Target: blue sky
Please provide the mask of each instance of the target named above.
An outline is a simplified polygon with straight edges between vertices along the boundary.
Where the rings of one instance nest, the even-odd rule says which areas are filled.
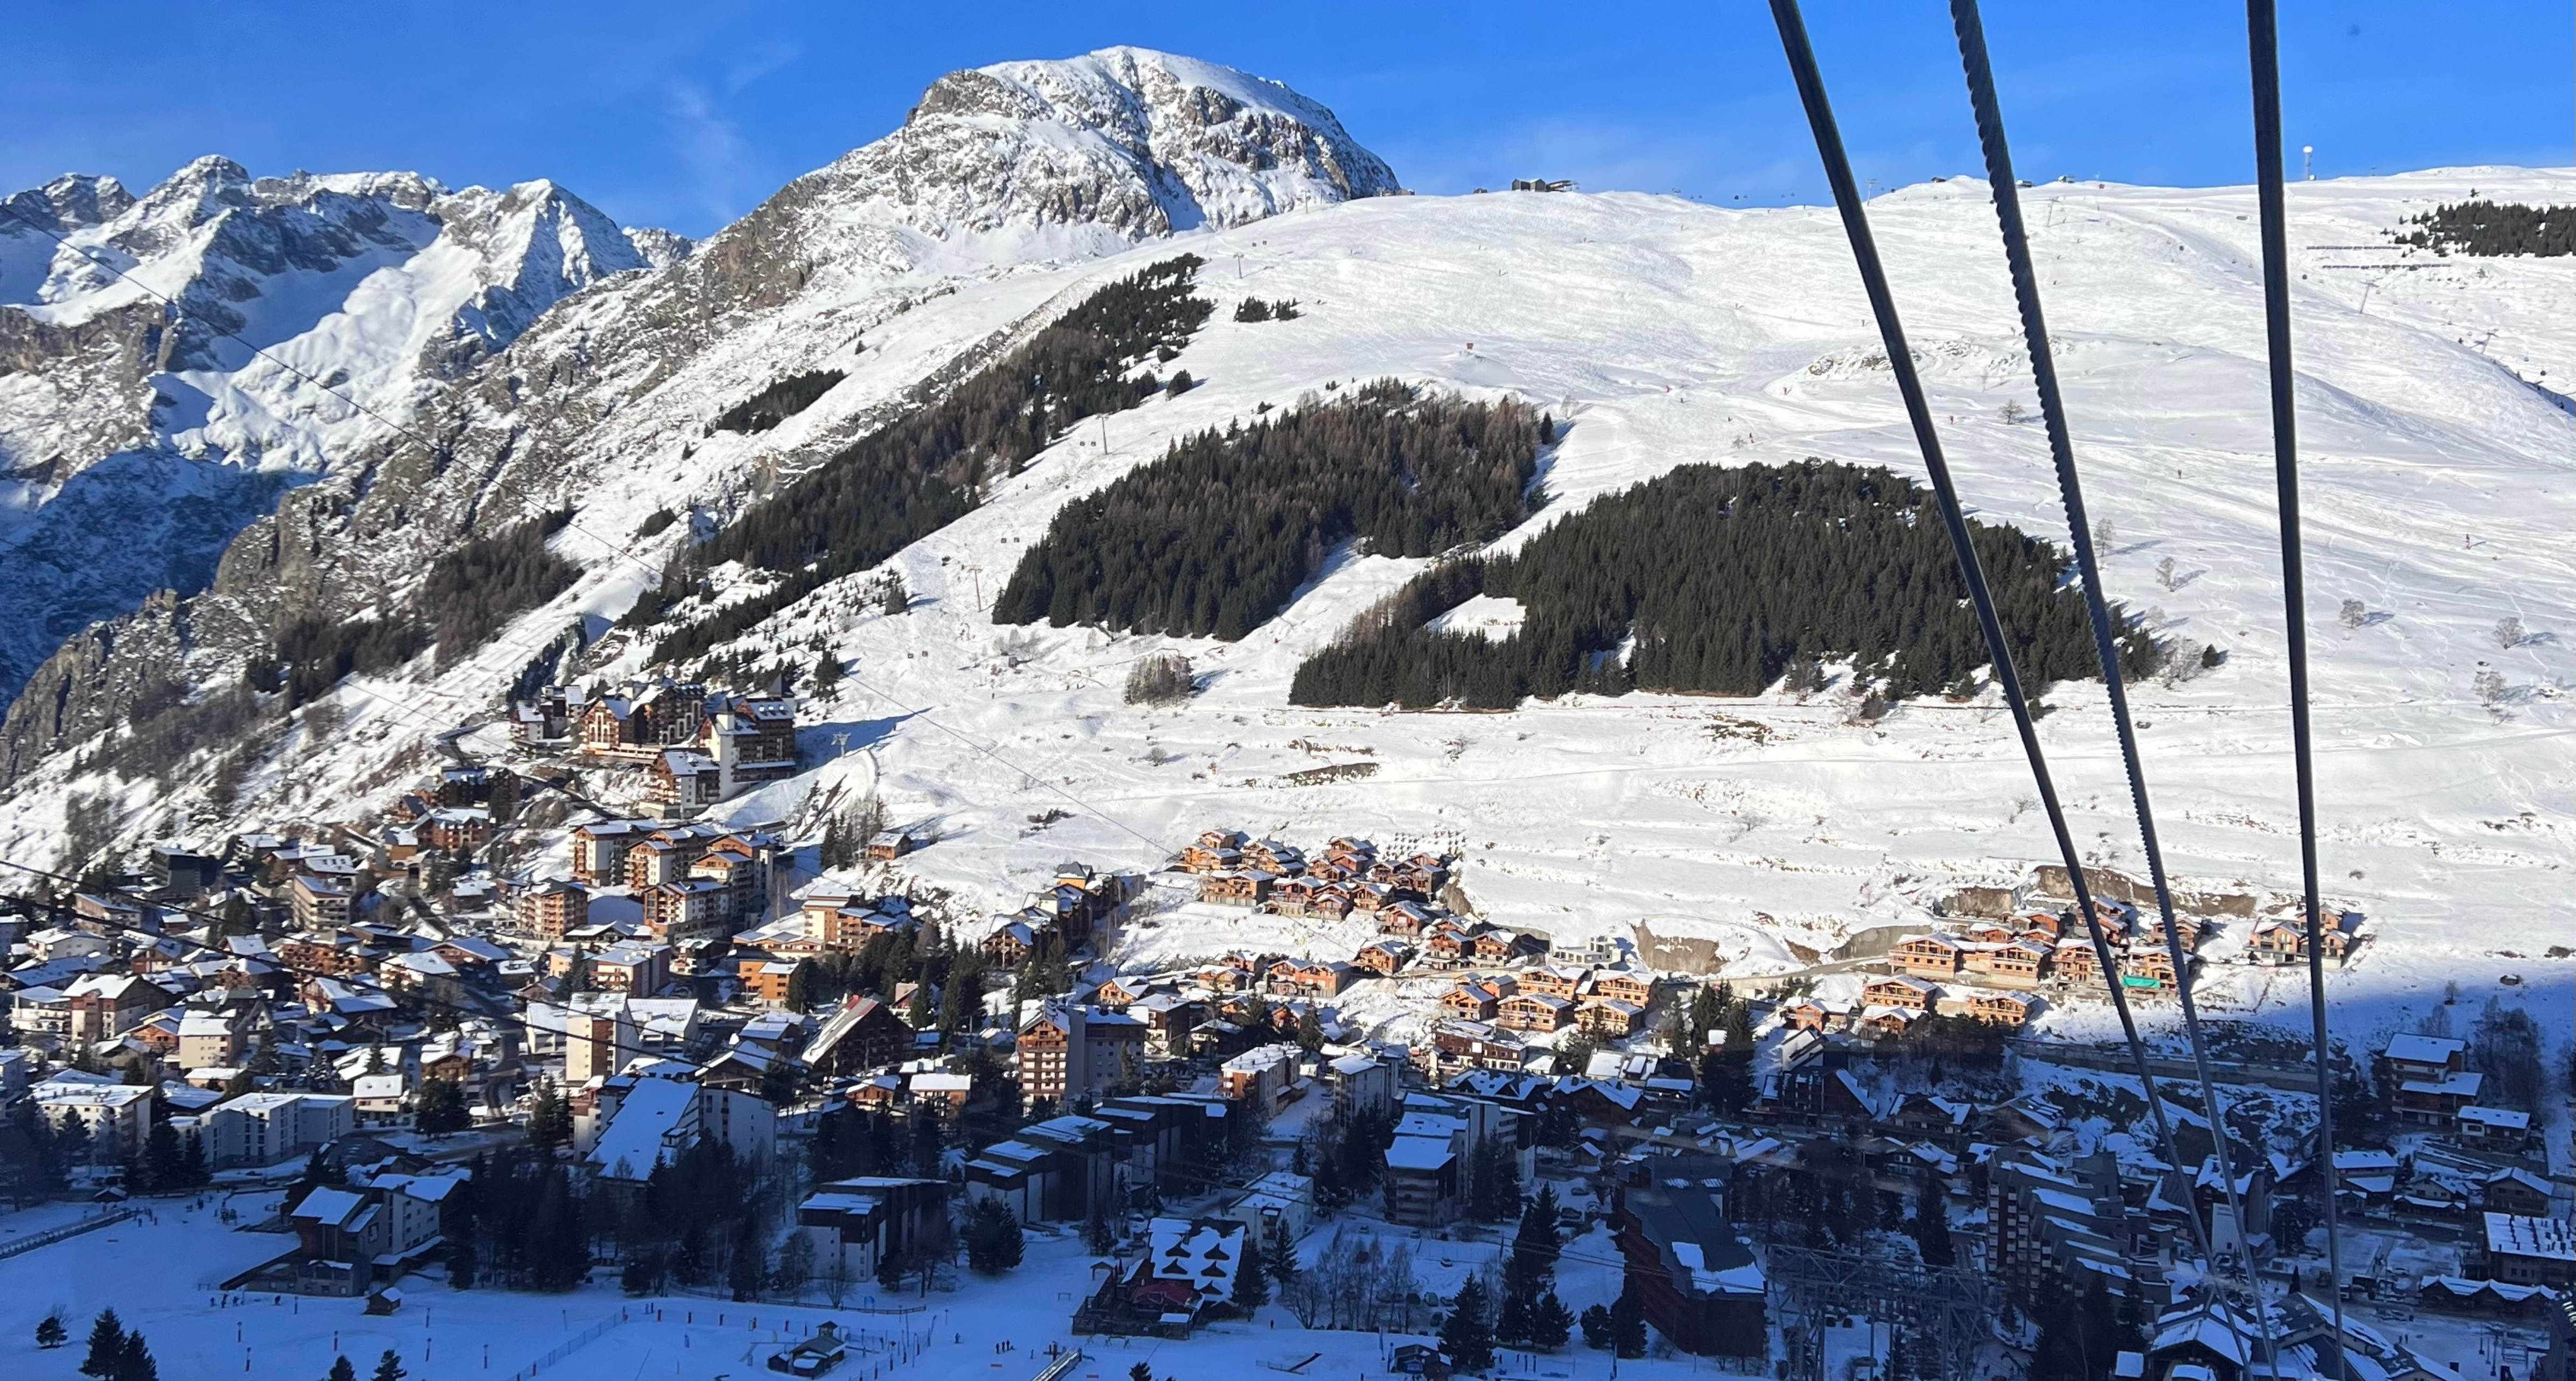
[[[965,7],[639,0],[612,6],[375,3],[180,5],[141,0],[106,17],[89,6],[25,6],[12,15],[9,80],[0,93],[0,189],[33,185],[65,170],[112,173],[139,190],[199,153],[224,153],[260,173],[412,168],[456,185],[553,178],[624,221],[706,234],[793,177],[893,128],[930,80],[959,67],[1130,43],[1192,54],[1282,80],[1329,105],[1417,191],[1454,192],[1524,176],[1574,177],[1591,189],[1677,190],[1726,204],[1824,198],[1765,5],[1749,0],[1684,5],[1034,4],[995,0]],[[2285,105],[2290,145],[2315,144],[2320,176],[2471,163],[2570,164],[2576,22],[2565,0],[2453,0],[2453,4],[2303,3],[2284,7]],[[1996,2],[1985,11],[2017,164],[2024,172],[2182,185],[2242,182],[2251,169],[2241,5],[2187,0],[2133,5]],[[1944,4],[1811,3],[1809,18],[1860,173],[1890,184],[1973,170],[1977,158]]]

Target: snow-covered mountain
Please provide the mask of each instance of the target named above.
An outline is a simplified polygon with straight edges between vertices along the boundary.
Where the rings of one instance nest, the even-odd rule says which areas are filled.
[[[707,416],[802,360],[823,361],[919,302],[992,275],[1043,271],[1173,233],[1397,190],[1394,176],[1322,107],[1273,82],[1186,58],[1122,47],[1062,62],[1017,62],[941,78],[898,131],[788,185],[748,216],[698,246],[662,231],[627,231],[549,183],[451,193],[409,174],[255,180],[224,160],[201,160],[138,202],[106,179],[66,179],[15,200],[37,224],[117,264],[183,305],[173,312],[32,228],[0,243],[10,306],[0,313],[0,455],[18,476],[8,558],[37,596],[0,615],[0,689],[27,691],[0,735],[0,781],[121,716],[143,670],[111,668],[119,627],[89,621],[134,609],[156,588],[206,594],[175,607],[170,646],[234,660],[288,609],[356,610],[473,523],[604,486],[664,491],[668,458],[693,449]],[[845,425],[870,396],[853,390],[752,449],[766,453]],[[925,373],[968,342],[897,333],[898,355]],[[714,444],[708,482],[739,487],[751,475],[746,448]],[[208,328],[240,331],[290,367],[255,359]],[[440,436],[434,454],[379,418]],[[598,281],[649,268],[570,302],[563,299]],[[1032,303],[984,319],[994,331]],[[28,670],[70,634],[51,666]]]
[[[1234,644],[1034,627],[997,646],[990,599],[1057,511],[1191,434],[1374,376],[1535,401],[1572,427],[1542,477],[1552,500],[1507,546],[1590,500],[1683,464],[1827,457],[1920,472],[1835,215],[1811,207],[1732,212],[1665,197],[1556,194],[1363,199],[1392,180],[1311,103],[1223,69],[1121,50],[945,78],[899,132],[795,183],[670,266],[571,295],[420,407],[440,445],[370,444],[235,539],[212,586],[74,638],[10,712],[0,852],[52,856],[71,817],[123,840],[363,816],[424,770],[435,734],[490,721],[506,688],[574,622],[603,633],[683,542],[1117,277],[1188,246],[1217,312],[1176,361],[1201,383],[1061,437],[963,517],[894,557],[917,603],[889,617],[840,581],[790,606],[736,644],[766,657],[826,647],[853,669],[805,718],[855,750],[721,808],[724,818],[791,820],[809,790],[876,793],[943,837],[905,866],[963,899],[1002,902],[1062,857],[1147,866],[1205,827],[1443,840],[1462,849],[1466,892],[1502,923],[1558,933],[1653,925],[1708,940],[1753,969],[1875,925],[1913,923],[1942,891],[2051,857],[2007,717],[1993,703],[1909,704],[1866,726],[1825,697],[1578,696],[1491,715],[1290,708],[1294,666],[1423,563],[1344,552],[1270,624]],[[2576,266],[2371,249],[2413,214],[2476,195],[2542,205],[2576,201],[2576,171],[2482,168],[2290,188],[2326,869],[2337,898],[2369,913],[2376,947],[2344,975],[2339,1019],[2366,1033],[2456,977],[2514,987],[2563,1030],[2574,986],[2547,950],[2576,844],[2557,805],[2576,785],[2563,527],[2576,425],[2556,387],[2576,366]],[[2106,523],[2106,591],[2172,643],[2224,649],[2214,670],[2136,688],[2148,772],[2177,874],[2222,888],[2296,885],[2261,307],[2251,191],[2052,184],[2025,194],[2091,506]],[[575,585],[465,655],[349,678],[329,699],[336,730],[271,719],[226,742],[173,751],[164,779],[75,768],[64,746],[107,743],[164,665],[220,688],[283,613],[360,616],[394,607],[444,545],[560,504],[575,510],[552,549],[585,568]],[[1872,211],[1964,491],[1983,516],[2049,537],[2062,523],[1983,184],[1954,180],[1891,192]],[[2135,837],[2098,686],[2056,687],[2043,728],[2087,854],[2134,869]],[[1300,921],[1229,916],[1137,935],[1140,952],[1242,943],[1347,956],[1350,938]],[[711,430],[716,415],[786,375],[823,368],[845,377],[772,431]],[[1204,689],[1183,707],[1139,710],[1118,694],[1128,663],[1169,648],[1195,659]],[[2224,1014],[2279,1014],[2300,1000],[2298,975],[2228,973],[2202,999]],[[648,638],[609,637],[579,669],[584,680],[642,670]],[[1235,322],[1243,295],[1302,303],[1295,321]],[[237,778],[219,809],[209,787],[229,757]]]
[[[71,176],[9,198],[0,221],[0,554],[20,595],[0,615],[0,687],[12,692],[68,632],[131,608],[158,587],[191,592],[207,584],[221,548],[286,485],[320,476],[484,356],[510,343],[545,309],[586,285],[685,251],[664,240],[648,252],[597,209],[549,182],[453,191],[412,173],[253,178],[235,162],[201,158],[137,199],[112,179]]]

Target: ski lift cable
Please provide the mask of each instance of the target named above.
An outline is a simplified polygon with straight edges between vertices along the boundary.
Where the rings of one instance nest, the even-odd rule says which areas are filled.
[[[2242,1197],[2232,1166],[2221,1099],[2208,1062],[2205,1038],[2188,980],[2189,956],[2184,952],[2128,704],[2115,625],[2105,599],[2019,201],[1977,0],[1951,0],[1950,8],[2041,412],[2067,520],[2141,843],[2155,896],[2205,1112],[2212,1129],[2212,1158],[2241,1241],[2248,1235]],[[2238,1273],[2253,1302],[2266,1361],[2273,1359],[2274,1343],[2248,1244],[2238,1255]]]
[[[2276,11],[2273,0],[2247,0],[2248,37],[2274,450],[2280,519],[2289,691],[2309,971],[2313,1053],[2317,1076],[2318,1128],[2314,1157],[2324,1175],[2329,1297],[2336,1335],[2335,1357],[2338,1378],[2347,1377],[2336,1183],[2333,1169],[2334,1133],[2315,802],[2296,451],[2295,403],[2289,319],[2285,200]]]
[[[2130,1007],[2060,801],[1989,588],[1985,580],[1875,246],[1796,0],[1772,0],[1771,8],[1849,240],[1960,567],[2052,831],[2169,1163],[2180,1173],[2182,1158]],[[2213,1260],[2208,1229],[2195,1210],[2185,1213],[2204,1258]]]

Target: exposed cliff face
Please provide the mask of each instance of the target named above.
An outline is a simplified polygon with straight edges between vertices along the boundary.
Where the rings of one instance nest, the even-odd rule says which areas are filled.
[[[162,578],[115,596],[127,607],[150,587],[197,592],[159,616],[172,632],[150,655],[185,658],[184,682],[222,684],[281,620],[307,610],[342,618],[401,603],[429,561],[457,540],[547,508],[640,491],[720,518],[759,487],[868,425],[889,399],[832,400],[758,439],[706,432],[711,416],[783,374],[849,359],[868,335],[962,280],[1119,251],[1139,240],[1396,190],[1395,177],[1322,107],[1275,83],[1182,57],[1116,48],[1065,62],[1013,63],[941,78],[898,131],[790,184],[741,221],[697,245],[662,231],[624,231],[548,183],[453,193],[408,176],[248,180],[235,166],[208,159],[118,211],[112,185],[45,194],[48,214],[77,217],[94,200],[101,210],[82,234],[171,260],[230,217],[259,225],[228,233],[248,246],[187,281],[221,297],[285,272],[312,272],[411,237],[418,247],[350,288],[338,311],[272,347],[287,362],[405,423],[401,433],[371,422],[294,372],[257,359],[224,376],[188,364],[204,346],[166,326],[148,341],[163,359],[133,376],[190,398],[164,406],[159,449],[316,483],[224,510],[226,544],[191,553],[190,579]],[[145,650],[120,626],[83,634],[42,665],[0,727],[0,785],[117,722],[146,677],[120,665]],[[111,291],[59,261],[38,281],[31,321],[69,315],[55,304]],[[628,555],[628,530],[575,522],[564,551],[583,562]],[[901,368],[930,376],[1006,318],[962,338],[906,343]],[[114,344],[118,359],[141,358],[141,320]],[[63,572],[94,566],[98,553],[65,550]]]
[[[205,586],[224,544],[285,487],[323,475],[385,428],[370,412],[397,419],[522,331],[557,300],[603,278],[648,268],[650,256],[604,215],[549,183],[451,192],[413,173],[254,178],[232,161],[206,157],[136,199],[111,179],[68,177],[7,199],[0,221],[0,556],[17,578],[16,599],[0,612],[0,688],[13,688],[61,638],[164,587],[190,593]]]

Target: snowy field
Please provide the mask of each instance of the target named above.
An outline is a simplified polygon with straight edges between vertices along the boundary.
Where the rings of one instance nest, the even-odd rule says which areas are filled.
[[[361,1300],[222,1295],[209,1284],[290,1248],[291,1236],[240,1232],[216,1221],[214,1210],[161,1205],[156,1224],[124,1224],[0,1262],[0,1375],[39,1381],[73,1381],[91,1319],[108,1306],[146,1337],[164,1381],[216,1381],[230,1377],[320,1378],[341,1354],[367,1376],[384,1350],[394,1349],[415,1381],[512,1376],[570,1342],[576,1349],[536,1374],[615,1381],[765,1375],[766,1358],[828,1319],[861,1340],[837,1377],[921,1381],[1027,1381],[1046,1365],[1049,1344],[1094,1351],[1071,1375],[1077,1381],[1124,1381],[1137,1360],[1185,1381],[1315,1360],[1296,1374],[1316,1378],[1383,1376],[1382,1350],[1408,1338],[1302,1329],[1284,1307],[1264,1307],[1253,1320],[1211,1325],[1187,1341],[1078,1339],[1068,1329],[1077,1300],[1094,1288],[1093,1262],[1075,1238],[1031,1235],[1023,1266],[991,1280],[961,1273],[959,1289],[896,1302],[863,1288],[839,1310],[680,1297],[630,1301],[607,1282],[562,1295],[448,1290],[435,1270],[403,1282],[404,1306],[395,1316],[367,1317]],[[1414,1237],[1417,1274],[1427,1289],[1447,1294],[1496,1256],[1496,1243],[1452,1241],[1373,1223],[1383,1243]],[[1618,1291],[1617,1250],[1599,1229],[1568,1244],[1558,1272],[1559,1293],[1573,1309],[1609,1301]],[[1577,1348],[1553,1357],[1505,1353],[1502,1374],[1551,1378],[1609,1376],[1609,1355]],[[1686,1358],[1623,1362],[1619,1374],[1646,1377],[1710,1374],[1709,1364]],[[57,1351],[36,1351],[31,1340],[36,1323],[55,1307],[64,1311],[73,1343]],[[1330,1246],[1331,1224],[1306,1240],[1306,1257]]]
[[[984,609],[1054,512],[1191,433],[1345,382],[1389,375],[1477,394],[1520,393],[1572,425],[1543,476],[1554,501],[1504,548],[1594,497],[1683,464],[1827,457],[1921,472],[1836,222],[1826,209],[1727,211],[1659,196],[1518,194],[1376,199],[1151,246],[1110,261],[966,276],[871,331],[846,383],[777,432],[681,445],[729,396],[687,376],[634,405],[595,464],[626,478],[590,491],[563,553],[595,564],[582,584],[458,667],[344,688],[352,731],[269,779],[259,808],[278,823],[343,817],[387,800],[424,761],[423,736],[493,712],[496,691],[576,611],[613,618],[661,563],[662,547],[601,559],[655,507],[740,493],[745,472],[898,391],[922,370],[1043,303],[1188,248],[1217,313],[1178,363],[1205,386],[1077,429],[971,514],[895,558],[917,601],[903,617],[874,613],[853,578],[807,599],[750,640],[805,663],[819,634],[855,669],[834,698],[809,706],[806,744],[839,760],[727,807],[735,819],[787,819],[812,788],[881,791],[895,818],[941,836],[906,868],[973,905],[1010,906],[1059,859],[1150,869],[1207,827],[1236,827],[1312,845],[1337,832],[1454,843],[1475,905],[1494,922],[1564,936],[1653,927],[1722,941],[1751,973],[1869,927],[1918,922],[1956,884],[2007,880],[2054,856],[2006,715],[1996,705],[1907,704],[1872,728],[1849,725],[1837,696],[1572,698],[1502,714],[1405,714],[1287,707],[1295,663],[1421,563],[1340,554],[1282,616],[1237,645],[1066,629],[996,630]],[[2576,372],[2576,264],[2436,258],[2375,248],[2405,217],[2470,194],[2539,204],[2576,200],[2576,171],[2458,169],[2289,189],[2324,859],[2331,901],[2367,912],[2373,943],[2332,980],[2340,1033],[2361,1040],[2410,1023],[2446,990],[2531,1004],[2554,1033],[2576,1022],[2568,904],[2576,583],[2565,546],[2576,423],[2559,391]],[[2107,589],[2175,644],[2224,648],[2224,666],[2135,694],[2147,770],[2173,872],[2194,885],[2290,893],[2298,882],[2252,193],[2082,184],[2024,193],[2091,511],[2108,524]],[[2007,419],[2034,406],[1982,182],[1951,180],[1883,195],[1871,209],[1965,496],[1981,514],[2064,539],[2040,427]],[[2041,728],[2088,859],[2135,872],[2142,864],[2099,688],[2064,685]],[[2202,991],[2213,1014],[2303,1023],[2300,973],[2212,967]],[[1193,658],[1205,689],[1178,710],[1129,709],[1118,690],[1133,660],[1172,647]],[[1138,966],[1254,941],[1241,916],[1185,915],[1133,938]],[[0,840],[25,850],[58,825],[62,792],[40,784],[0,807]],[[1242,294],[1299,300],[1300,320],[1240,325],[1230,308]],[[2069,1006],[2051,1020],[2068,1035],[2106,1035],[2107,1014]],[[772,372],[823,363],[781,327]],[[1291,779],[1316,767],[1356,768],[1323,785]],[[1499,626],[1513,611],[1480,606],[1460,616]]]

